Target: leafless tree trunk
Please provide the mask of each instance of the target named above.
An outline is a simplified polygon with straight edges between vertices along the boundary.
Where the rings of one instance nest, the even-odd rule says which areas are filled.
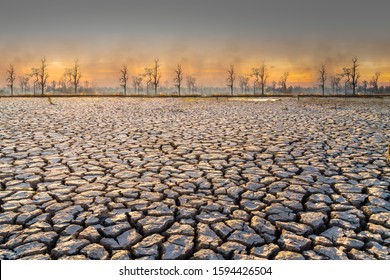
[[[80,84],[80,80],[82,76],[81,72],[80,71],[80,67],[78,63],[78,59],[75,59],[73,68],[71,68],[69,74],[71,81],[72,84],[74,88],[74,93],[76,94],[78,93],[78,89]]]
[[[35,96],[36,92],[36,88],[39,83],[39,69],[37,68],[32,68],[31,71],[32,71],[30,75],[33,79],[33,93]]]
[[[11,64],[9,68],[6,72],[7,76],[6,78],[7,86],[10,87],[11,95],[12,96],[13,96],[14,82],[16,78],[15,73],[14,65]]]
[[[342,77],[344,77],[344,87],[345,95],[347,95],[347,91],[349,84],[350,86],[351,80],[351,69],[349,68],[343,68],[343,73],[339,75]]]
[[[143,76],[141,75],[137,75],[139,76],[132,76],[132,84],[134,89],[134,93],[136,94],[140,94],[139,93],[142,88],[142,84]]]
[[[249,78],[247,77],[240,76],[239,79],[239,84],[241,91],[242,94],[246,93],[249,87]]]
[[[325,84],[325,82],[327,78],[326,68],[324,64],[323,63],[318,71],[319,76],[318,77],[319,86],[321,87],[322,92],[322,96],[324,96]]]
[[[287,81],[289,74],[288,72],[285,72],[283,76],[280,79],[279,84],[282,92],[285,93],[287,92]]]
[[[196,78],[192,76],[187,76],[186,78],[187,82],[187,86],[188,88],[189,94],[194,93],[195,89]]]
[[[139,77],[135,76],[132,76],[132,85],[134,90],[134,94],[137,94],[137,78]]]
[[[378,91],[378,81],[381,74],[380,72],[376,72],[372,78],[371,77],[370,86],[372,87],[372,91],[375,93],[379,92]]]
[[[336,93],[337,94],[340,87],[340,83],[341,77],[337,75],[330,77],[332,92],[334,94]]]
[[[250,76],[254,77],[253,86],[253,94],[256,95],[256,90],[259,85],[260,75],[260,69],[258,68],[252,68],[252,71]]]
[[[233,97],[234,91],[234,86],[235,76],[235,72],[234,65],[230,65],[227,71],[228,76],[226,80],[227,84],[227,85],[230,89],[230,92]]]
[[[129,77],[128,76],[128,70],[127,65],[123,65],[122,69],[120,69],[120,73],[121,75],[119,80],[120,82],[120,86],[123,87],[124,91],[124,94],[126,97],[127,93],[127,82]]]
[[[353,64],[351,70],[351,82],[353,93],[354,96],[355,94],[356,88],[358,85],[358,81],[360,77],[360,72],[359,74],[358,68],[359,64],[357,64],[358,59],[356,58],[358,57],[354,57],[352,60]]]
[[[145,68],[145,72],[144,77],[146,77],[147,78],[146,83],[147,91],[147,95],[149,95],[149,88],[152,83],[152,69],[150,68]]]
[[[154,87],[155,95],[157,95],[161,77],[160,68],[159,60],[157,57],[154,61],[154,66],[152,69],[151,75],[152,79],[152,83]]]
[[[22,76],[19,76],[19,85],[21,89],[21,92],[22,94],[25,93],[25,87],[24,78],[26,77]]]
[[[174,86],[178,88],[178,94],[180,97],[181,93],[181,83],[183,79],[183,74],[181,65],[179,64],[175,70],[174,72],[175,76],[174,77],[174,81],[175,85]]]
[[[22,88],[22,93],[26,93],[29,89],[29,84],[27,83],[31,80],[30,79],[28,75],[24,75],[19,77],[19,83],[21,90]]]
[[[41,89],[41,94],[44,95],[45,91],[45,89],[48,77],[49,77],[47,70],[46,58],[44,56],[41,60],[41,66],[42,67],[38,68],[38,84],[40,85]]]
[[[269,76],[268,72],[267,71],[265,63],[263,61],[262,65],[259,70],[259,84],[261,88],[261,94],[264,95],[265,93],[265,89],[267,80]]]

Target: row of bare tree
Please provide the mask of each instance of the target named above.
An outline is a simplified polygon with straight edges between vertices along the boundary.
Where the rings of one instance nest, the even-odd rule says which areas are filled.
[[[330,81],[330,85],[333,93],[338,93],[341,89],[341,84],[343,81],[345,94],[347,94],[348,89],[352,90],[352,94],[355,95],[359,82],[360,77],[359,66],[357,57],[353,57],[351,67],[344,67],[341,72],[329,77]],[[259,68],[252,68],[250,73],[246,75],[238,77],[238,83],[242,94],[249,92],[251,78],[252,80],[253,94],[256,95],[260,91],[261,95],[264,95],[267,87],[267,83],[269,76],[269,72],[266,64],[263,61]],[[158,58],[156,58],[152,66],[145,68],[143,73],[131,77],[134,92],[138,93],[143,90],[142,82],[145,80],[147,95],[152,88],[156,96],[157,94],[161,79],[161,66]],[[43,57],[40,62],[40,66],[36,68],[32,68],[30,73],[19,77],[20,87],[23,94],[28,90],[30,79],[33,83],[33,92],[35,96],[37,90],[40,90],[42,95],[44,95],[49,75],[47,69],[46,57]],[[51,83],[51,90],[55,93],[57,85],[63,92],[73,88],[74,94],[78,93],[82,76],[77,58],[71,68],[66,68],[58,83],[54,79]],[[180,63],[175,69],[173,75],[173,81],[180,97],[183,86],[184,72]],[[236,71],[234,65],[230,65],[226,71],[227,72],[226,85],[229,89],[231,95],[234,95],[236,76]],[[318,85],[322,91],[322,95],[325,95],[326,82],[328,78],[326,66],[322,64],[318,71]],[[376,72],[370,81],[363,80],[361,85],[365,93],[370,85],[372,92],[378,92],[378,81],[380,76],[380,72]],[[14,65],[10,65],[6,72],[6,81],[12,96],[14,91],[14,85],[16,78]],[[126,64],[120,70],[120,85],[123,89],[125,96],[127,92],[129,77],[129,72]],[[186,83],[189,94],[193,94],[196,90],[196,78],[189,74],[186,78]],[[285,72],[280,78],[278,83],[280,92],[285,93],[288,91],[287,84],[289,73]],[[274,80],[269,87],[275,94],[277,84]],[[85,81],[85,87],[88,88],[88,81]]]
[[[261,94],[264,95],[269,75],[267,68],[264,62],[259,68],[252,68],[251,73],[246,76],[238,76],[239,84],[242,93],[246,93],[249,91],[250,85],[249,87],[250,78],[253,78],[253,93],[255,96],[260,88]],[[149,93],[149,86],[152,85],[156,95],[159,86],[161,77],[159,60],[158,58],[154,60],[154,66],[150,68],[145,68],[145,72],[141,74],[132,77],[132,84],[136,94],[142,88],[141,84],[144,78],[146,78],[147,94]],[[182,67],[179,63],[174,71],[173,81],[179,96],[181,95],[182,83],[184,76]],[[230,65],[227,71],[227,75],[226,84],[230,91],[230,95],[234,95],[236,72],[234,65]],[[126,95],[127,91],[127,85],[129,78],[128,67],[124,64],[120,71],[120,86],[123,87],[124,94]],[[186,78],[188,93],[193,94],[196,90],[196,78],[189,74]],[[290,73],[285,72],[283,76],[280,79],[279,84],[281,92],[287,92],[287,79]],[[272,81],[273,91],[276,91],[276,82]]]
[[[142,86],[142,82],[145,78],[147,94],[149,94],[150,87],[154,89],[154,93],[157,95],[160,84],[161,78],[161,74],[159,60],[160,59],[156,58],[152,67],[147,67],[144,69],[144,73],[139,74],[132,77],[132,84],[135,93],[139,93],[139,91],[143,89]],[[174,77],[173,79],[174,85],[178,90],[179,97],[181,94],[182,86],[182,82],[184,78],[183,73],[182,67],[179,63],[174,71]],[[125,95],[127,95],[127,88],[129,77],[129,73],[127,65],[123,65],[123,66],[120,70],[120,85],[123,89]],[[187,87],[190,94],[196,92],[196,78],[189,74],[186,78],[187,83]]]
[[[341,89],[341,83],[343,82],[344,89],[344,93],[347,94],[349,88],[352,90],[352,94],[355,95],[359,84],[359,80],[361,77],[359,70],[358,58],[354,57],[352,60],[352,64],[350,68],[346,67],[342,68],[341,72],[334,75],[330,76],[330,84],[333,94],[338,93]],[[371,92],[376,93],[378,92],[378,83],[381,73],[377,72],[371,77],[370,81],[364,80],[360,83],[365,94],[367,93],[369,85],[371,87]],[[325,85],[327,78],[327,73],[325,65],[322,65],[319,70],[319,78],[318,76],[319,85],[322,90],[322,94],[324,95]]]
[[[47,84],[49,76],[47,68],[46,58],[44,56],[40,62],[40,66],[35,68],[31,68],[31,72],[27,74],[23,75],[19,77],[19,83],[22,93],[26,93],[29,88],[29,83],[31,79],[33,86],[33,92],[35,96],[37,90],[41,90],[41,95],[45,95],[45,89],[47,88]],[[78,93],[78,89],[80,85],[80,80],[82,76],[80,71],[80,67],[77,59],[76,59],[72,68],[65,69],[65,73],[61,78],[58,84],[63,87],[65,87],[70,84],[74,87],[74,93]],[[14,66],[12,63],[6,71],[6,79],[7,85],[10,89],[12,96],[14,91],[14,85],[16,78],[16,74]],[[56,90],[57,82],[53,80],[51,83],[51,87],[54,92]]]

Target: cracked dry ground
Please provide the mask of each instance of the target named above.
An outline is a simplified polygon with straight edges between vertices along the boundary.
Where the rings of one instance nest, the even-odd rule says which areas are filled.
[[[46,99],[0,99],[0,259],[316,259],[389,259],[390,229],[390,166],[385,162],[384,153],[390,137],[389,101],[339,101],[336,110],[332,101],[306,100],[283,100],[279,102],[202,101],[170,99],[82,98],[54,99],[55,106],[49,105]]]

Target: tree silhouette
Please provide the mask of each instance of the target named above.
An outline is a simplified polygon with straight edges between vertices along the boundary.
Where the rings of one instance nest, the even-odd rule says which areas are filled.
[[[196,89],[195,85],[196,83],[196,78],[190,75],[186,77],[187,85],[189,93],[190,94],[192,93],[193,94]]]
[[[378,81],[381,74],[380,72],[376,72],[372,77],[370,81],[370,86],[372,87],[372,91],[375,93],[379,92],[378,91]]]
[[[14,65],[11,64],[9,68],[6,72],[7,76],[6,78],[7,86],[10,87],[11,95],[12,96],[13,96],[14,82],[16,78],[15,73]]]
[[[249,77],[239,76],[239,84],[241,91],[242,94],[246,93],[249,88]]]
[[[261,89],[261,94],[264,95],[265,93],[265,89],[267,80],[269,76],[265,63],[263,61],[262,65],[259,70],[259,85]]]
[[[177,67],[174,72],[175,75],[173,80],[175,84],[173,85],[178,88],[178,94],[180,97],[181,91],[181,83],[183,79],[183,75],[182,68],[180,64],[178,64]]]
[[[69,74],[70,78],[70,81],[74,88],[74,93],[77,94],[80,83],[80,78],[81,80],[82,75],[80,71],[80,67],[78,63],[78,59],[75,59],[74,61],[74,65],[70,70]]]
[[[22,93],[26,93],[28,89],[29,85],[28,86],[29,82],[29,77],[28,75],[24,75],[19,77],[19,83]]]
[[[132,76],[132,84],[134,89],[134,93],[139,94],[140,90],[142,89],[142,85],[143,75],[136,75]]]
[[[36,88],[38,84],[39,86],[39,69],[37,68],[31,68],[31,72],[30,77],[34,78],[33,79],[33,93],[35,96],[36,92]]]
[[[44,56],[41,60],[41,65],[39,69],[38,67],[38,83],[41,88],[41,93],[43,96],[45,92],[45,88],[46,86],[47,80],[49,76],[47,69],[46,59]]]
[[[349,68],[343,68],[343,72],[340,74],[339,75],[344,78],[344,87],[345,95],[347,95],[347,90],[349,85],[350,87],[351,81],[351,69]]]
[[[123,87],[125,97],[127,94],[127,82],[129,78],[128,75],[128,70],[127,65],[123,65],[121,69],[120,68],[120,73],[121,75],[119,80],[120,82],[120,86]]]
[[[226,80],[227,84],[227,85],[230,89],[230,92],[232,96],[234,93],[234,86],[235,76],[235,72],[234,65],[230,65],[227,71],[228,76]]]
[[[337,94],[339,89],[340,89],[340,85],[341,77],[339,75],[335,75],[330,77],[331,86],[333,94]]]
[[[147,96],[149,93],[149,88],[152,83],[152,70],[153,72],[152,68],[145,68],[145,72],[143,76],[146,77],[146,82],[147,92]]]
[[[325,82],[327,78],[326,68],[324,64],[323,63],[318,71],[318,75],[319,73],[318,79],[319,85],[322,91],[322,96],[324,96]]]
[[[286,72],[281,77],[279,83],[279,87],[280,85],[281,92],[286,93],[287,91],[287,81],[289,74],[290,73]]]
[[[256,95],[256,89],[257,89],[259,85],[260,75],[260,69],[258,68],[252,68],[250,76],[253,77],[254,77],[253,84],[253,94]]]
[[[161,77],[160,68],[159,59],[157,58],[155,59],[154,60],[154,65],[152,69],[151,67],[151,80],[152,84],[154,87],[155,95],[157,95]]]
[[[356,58],[358,57],[354,57],[352,60],[352,64],[353,63],[351,68],[350,71],[351,84],[353,92],[353,95],[355,95],[356,88],[358,84],[358,81],[360,77],[360,72],[359,74],[358,68],[359,64],[357,64],[358,59]]]

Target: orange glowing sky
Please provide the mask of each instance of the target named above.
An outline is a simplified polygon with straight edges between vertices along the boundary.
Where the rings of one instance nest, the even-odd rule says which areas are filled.
[[[0,12],[0,54],[0,86],[5,86],[5,71],[10,64],[14,64],[18,75],[29,73],[32,67],[37,67],[42,56],[46,57],[51,80],[58,80],[66,68],[71,67],[74,59],[78,58],[83,74],[82,80],[87,80],[95,86],[118,86],[119,68],[126,63],[132,75],[142,73],[145,67],[152,65],[154,58],[160,58],[163,85],[167,82],[172,87],[174,66],[182,64],[184,75],[195,75],[198,85],[209,86],[225,86],[226,68],[233,63],[239,76],[249,74],[251,69],[265,61],[269,71],[269,82],[278,81],[284,72],[289,72],[288,85],[316,86],[318,66],[325,64],[330,75],[340,72],[343,67],[350,67],[352,57],[357,56],[360,64],[361,80],[369,80],[375,72],[381,72],[379,84],[390,85],[390,36],[388,30],[390,22],[387,12],[390,5],[388,1],[373,0],[368,3],[354,3],[353,9],[349,0],[344,2],[334,1],[301,0],[293,2],[285,0],[273,1],[242,0],[239,4],[220,0],[200,1],[157,0],[67,1],[47,0],[27,1],[23,10],[19,8],[21,0],[3,0]]]

